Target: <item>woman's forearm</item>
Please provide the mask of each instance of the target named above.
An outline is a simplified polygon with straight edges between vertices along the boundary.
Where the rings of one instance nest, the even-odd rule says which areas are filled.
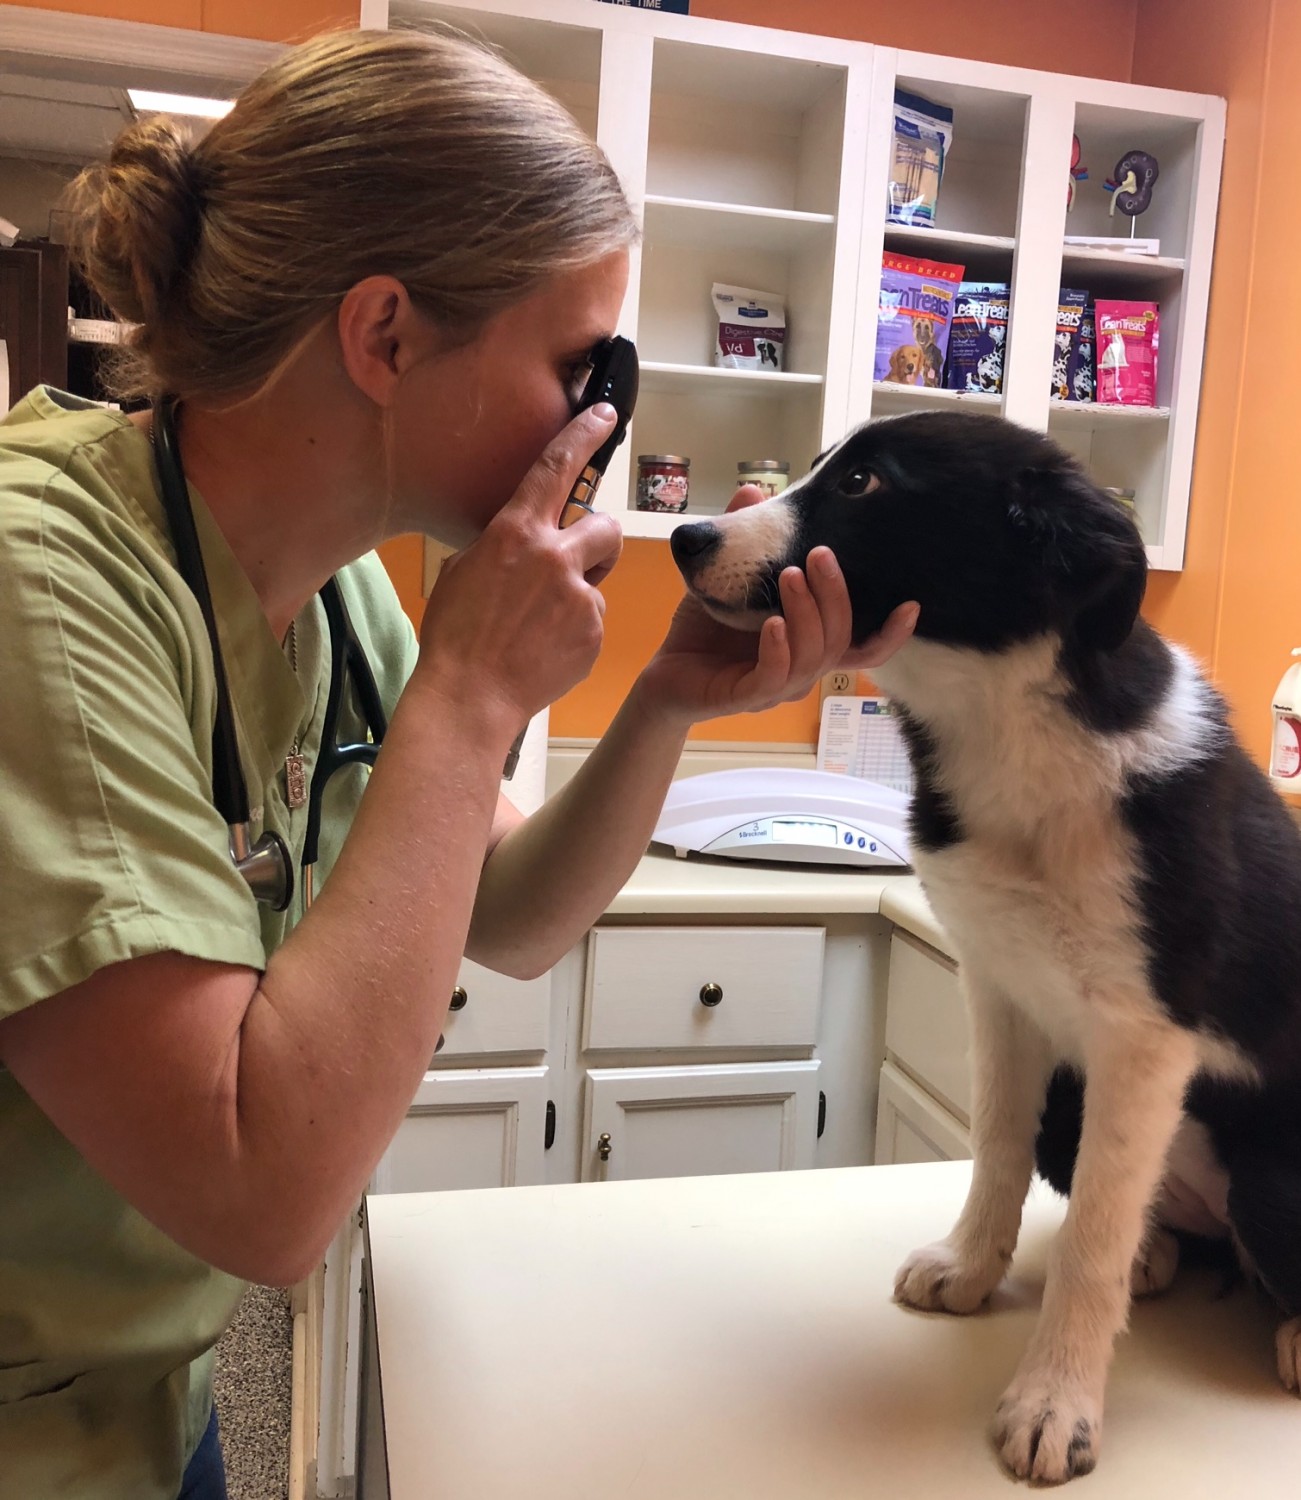
[[[689,723],[655,709],[637,682],[607,732],[569,782],[538,811],[500,840],[483,869],[470,932],[469,955],[504,973],[525,979],[545,972],[579,940],[607,908],[645,852],[686,740]]]
[[[271,960],[241,1028],[238,1074],[239,1116],[246,1146],[264,1159],[266,1173],[248,1172],[247,1180],[267,1188],[278,1176],[303,1225],[302,1242],[323,1244],[363,1189],[378,1156],[397,1129],[434,1050],[454,986],[496,799],[499,767],[510,739],[510,722],[491,723],[475,709],[459,714],[413,681],[397,707],[382,753],[343,849],[315,904]]]

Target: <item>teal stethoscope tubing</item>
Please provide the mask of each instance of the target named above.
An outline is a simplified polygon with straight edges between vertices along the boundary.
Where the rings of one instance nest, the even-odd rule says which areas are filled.
[[[212,653],[216,691],[213,733],[213,801],[227,824],[231,858],[258,901],[278,911],[288,909],[294,890],[293,862],[287,846],[278,833],[266,831],[255,845],[250,845],[248,800],[214,610],[178,447],[175,426],[176,400],[167,397],[153,407],[152,442],[162,498],[176,554],[177,567],[200,606]],[[324,790],[331,776],[351,764],[373,766],[388,725],[372,671],[352,625],[336,577],[329,578],[319,593],[329,628],[331,675],[320,748],[310,781],[307,824],[302,861],[305,907],[312,900],[312,869],[317,859]],[[344,687],[350,680],[370,738],[361,742],[339,743],[338,730]]]

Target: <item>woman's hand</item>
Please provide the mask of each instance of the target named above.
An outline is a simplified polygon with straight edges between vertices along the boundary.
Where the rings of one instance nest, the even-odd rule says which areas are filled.
[[[910,638],[920,611],[916,603],[901,604],[888,618],[880,631],[854,649],[850,644],[852,612],[844,578],[832,551],[820,546],[807,555],[807,573],[795,566],[785,569],[778,580],[784,615],[769,617],[758,634],[736,630],[714,620],[690,593],[678,607],[665,640],[642,674],[641,688],[657,710],[690,723],[723,715],[758,710],[804,697],[827,671],[867,669],[885,662]]]
[[[561,530],[567,498],[584,465],[608,435],[616,419],[612,406],[600,405],[580,413],[544,451],[516,492],[471,545],[447,561],[429,599],[421,631],[421,651],[416,673],[434,677],[455,697],[498,703],[518,727],[588,676],[603,640],[604,600],[597,587],[618,560],[623,533],[612,516],[596,512]]]

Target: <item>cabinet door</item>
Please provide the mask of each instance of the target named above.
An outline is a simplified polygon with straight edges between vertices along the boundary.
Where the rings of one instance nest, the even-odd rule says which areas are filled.
[[[915,1078],[965,1125],[971,1116],[971,1069],[968,1019],[955,963],[904,933],[896,932],[892,938],[887,1003],[886,1038],[887,1056]]]
[[[548,1067],[538,1067],[427,1072],[398,1132],[375,1171],[371,1186],[372,1192],[409,1192],[535,1184],[543,1182]]]
[[[812,1168],[817,1134],[819,1062],[803,1061],[767,1064],[593,1069],[587,1071],[582,1179],[587,1181],[773,1171]]]
[[[875,1163],[883,1165],[971,1159],[969,1136],[962,1123],[888,1061],[882,1068],[879,1091]]]

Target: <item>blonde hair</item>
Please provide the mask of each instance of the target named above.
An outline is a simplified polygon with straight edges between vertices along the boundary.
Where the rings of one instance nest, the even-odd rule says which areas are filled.
[[[218,398],[253,393],[267,384],[351,286],[371,274],[391,274],[453,340],[469,339],[485,321],[557,273],[592,264],[636,238],[636,222],[608,159],[555,100],[492,52],[447,32],[351,32],[328,34],[289,51],[244,90],[231,111],[198,139],[169,117],[146,118],[123,130],[105,162],[84,171],[69,189],[72,249],[86,279],[118,317],[139,325],[111,379],[122,397]]]

